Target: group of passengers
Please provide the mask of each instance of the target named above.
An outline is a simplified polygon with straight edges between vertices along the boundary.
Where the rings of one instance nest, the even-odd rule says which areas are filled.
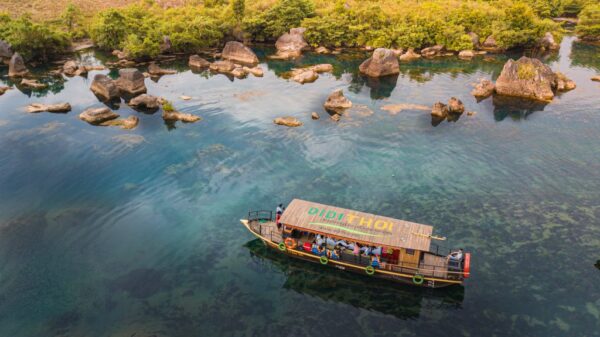
[[[352,252],[353,255],[358,258],[361,255],[371,258],[371,265],[374,267],[380,267],[381,263],[380,257],[382,253],[382,247],[377,247],[362,245],[356,242],[349,243],[345,240],[336,240],[330,237],[321,236],[320,234],[317,234],[312,242],[311,252],[320,256],[326,256],[331,259],[338,260],[340,259],[341,253],[347,250]]]

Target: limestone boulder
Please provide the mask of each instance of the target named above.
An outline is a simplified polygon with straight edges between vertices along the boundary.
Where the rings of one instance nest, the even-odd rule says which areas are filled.
[[[25,63],[22,57],[18,52],[14,53],[10,59],[9,64],[9,69],[8,73],[9,77],[21,77],[26,76],[29,72],[25,65]]]
[[[134,68],[119,69],[119,77],[116,81],[117,86],[122,94],[126,94],[136,96],[147,92],[144,75],[138,70]]]
[[[316,112],[312,112],[311,115],[311,119],[316,120],[320,119],[320,117],[318,113]]]
[[[165,111],[163,110],[162,116],[163,120],[170,122],[181,121],[185,123],[193,123],[198,121],[202,119],[198,116],[191,114],[183,113],[176,111]]]
[[[554,96],[553,87],[555,84],[556,76],[549,67],[537,59],[530,58],[523,56],[518,61],[510,60],[506,62],[501,73],[496,82],[495,90],[497,94],[508,96],[518,97],[548,102],[552,100]]]
[[[479,100],[486,98],[490,96],[494,93],[495,89],[495,85],[491,81],[486,79],[482,79],[474,88],[471,92],[471,94],[477,98]]]
[[[398,60],[394,52],[389,49],[381,48],[377,48],[373,53],[371,57],[364,61],[359,67],[359,71],[364,74],[371,77],[380,77],[384,76],[397,74],[400,72]]]
[[[415,52],[413,48],[409,48],[406,53],[402,54],[399,58],[400,61],[407,61],[405,62],[416,60],[422,57],[421,56],[421,55]]]
[[[473,58],[475,56],[475,52],[472,50],[463,50],[459,52],[458,57],[465,60],[469,60]]]
[[[319,76],[316,72],[311,69],[303,69],[300,71],[296,72],[296,74],[291,78],[295,81],[302,84],[307,83],[311,83],[317,80]]]
[[[315,51],[316,53],[321,54],[329,54],[332,52],[329,49],[323,46],[320,46],[315,49]]]
[[[491,52],[499,52],[502,50],[498,45],[493,35],[489,35],[485,40],[480,46],[480,49]]]
[[[103,74],[95,75],[90,88],[92,92],[102,100],[108,101],[110,100],[119,99],[120,95],[119,89],[115,81]]]
[[[310,67],[313,71],[317,73],[321,73],[332,72],[333,70],[333,65],[329,64],[318,64]]]
[[[432,58],[437,56],[441,56],[444,49],[444,45],[436,45],[431,47],[425,48],[421,50],[421,55],[424,57],[428,58]]]
[[[48,86],[47,84],[41,83],[36,80],[32,79],[22,79],[20,83],[21,86],[26,88],[38,90],[47,88]]]
[[[160,106],[158,97],[153,96],[145,94],[142,94],[130,100],[128,104],[131,106],[141,108],[152,110],[158,109]]]
[[[102,122],[98,125],[107,126],[115,126],[119,127],[123,129],[134,129],[139,123],[139,118],[136,116],[131,115],[124,119],[113,119]]]
[[[564,74],[560,72],[556,72],[555,75],[556,75],[554,87],[556,91],[561,92],[569,91],[575,89],[577,84],[573,81],[567,78]]]
[[[465,109],[464,105],[462,101],[454,97],[451,97],[447,105],[448,113],[453,114],[460,114],[464,113]]]
[[[258,64],[259,60],[255,53],[249,48],[243,44],[239,42],[235,41],[230,41],[226,43],[226,44],[221,54],[221,57],[226,60],[242,63],[247,65],[254,64]]]
[[[148,66],[148,73],[152,76],[159,76],[171,74],[176,74],[177,72],[178,71],[168,69],[164,69],[159,66],[156,62],[151,62]]]
[[[210,66],[210,62],[203,58],[198,55],[191,55],[188,60],[188,64],[190,68],[199,69],[205,69],[209,67]]]
[[[557,42],[556,44],[553,34],[549,32],[546,32],[544,36],[540,40],[538,44],[541,47],[548,50],[557,50],[561,47],[560,46]]]
[[[71,111],[71,106],[69,103],[49,104],[49,105],[38,103],[33,103],[29,105],[28,105],[26,109],[27,112],[32,113],[46,112],[57,113],[63,113]]]
[[[119,117],[119,114],[113,112],[110,108],[106,107],[100,108],[91,108],[86,110],[78,116],[80,119],[91,124],[98,125],[102,123]]]
[[[437,118],[441,118],[439,119],[446,118],[448,115],[448,107],[444,104],[440,102],[436,102],[432,107],[431,116]]]
[[[346,109],[352,108],[352,102],[344,96],[342,89],[338,89],[329,95],[327,100],[324,104],[324,108],[329,112],[340,114],[344,113]]]
[[[305,40],[303,35],[306,29],[304,28],[292,28],[289,33],[286,33],[279,37],[274,46],[277,48],[277,55],[282,58],[291,58],[300,56],[303,50],[310,48],[308,44]]]
[[[235,69],[235,65],[232,62],[225,60],[221,61],[217,61],[210,64],[210,70],[215,72],[222,73],[230,73]]]
[[[296,118],[292,117],[277,117],[279,118],[275,118],[273,122],[278,125],[281,125],[289,127],[298,127],[303,125],[303,123]]]
[[[10,60],[13,55],[13,51],[11,45],[7,42],[3,40],[0,40],[0,61],[3,60]]]
[[[253,75],[256,77],[263,77],[264,73],[263,69],[259,66],[252,67],[248,67],[244,66],[243,69],[245,72]]]

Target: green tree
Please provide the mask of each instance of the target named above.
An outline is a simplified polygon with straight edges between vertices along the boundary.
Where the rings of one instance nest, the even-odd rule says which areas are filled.
[[[245,12],[245,0],[232,0],[231,5],[232,7],[235,20],[239,23],[243,20]]]
[[[91,29],[91,36],[99,47],[105,49],[115,49],[122,48],[125,40],[128,34],[126,23],[126,17],[119,12],[121,11],[114,9],[109,9],[99,13],[93,21]]]

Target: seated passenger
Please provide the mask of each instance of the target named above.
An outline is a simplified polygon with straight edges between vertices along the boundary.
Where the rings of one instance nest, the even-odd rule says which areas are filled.
[[[339,260],[340,258],[340,254],[338,250],[336,249],[335,249],[330,252],[330,258],[332,259]]]
[[[353,246],[353,253],[356,257],[357,256],[360,254],[360,248],[358,244],[358,243],[355,242]]]
[[[378,255],[378,256],[382,255],[382,247],[380,246],[375,248],[371,251],[371,254]]]
[[[378,255],[373,255],[371,258],[371,266],[375,268],[379,268],[380,266],[380,260]]]
[[[448,255],[447,260],[448,261],[460,262],[462,260],[463,256],[463,250],[462,248],[457,251],[452,252]]]
[[[327,237],[326,240],[326,244],[329,246],[334,247],[336,245],[336,241],[333,239],[329,237]]]
[[[322,246],[324,242],[324,241],[320,234],[317,234],[316,239],[316,243],[318,246]]]
[[[320,247],[315,243],[312,244],[311,252],[317,255],[319,255],[319,251],[318,247]]]

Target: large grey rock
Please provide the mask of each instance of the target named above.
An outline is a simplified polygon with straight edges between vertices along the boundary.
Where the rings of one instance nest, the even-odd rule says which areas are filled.
[[[153,110],[154,109],[158,109],[160,106],[158,97],[153,96],[145,94],[142,94],[134,98],[129,101],[129,105],[132,106],[136,107],[149,109]]]
[[[309,47],[308,43],[304,39],[303,35],[306,29],[304,28],[292,28],[289,33],[286,33],[279,37],[274,46],[277,48],[277,55],[282,58],[286,58],[297,57],[301,55],[302,51],[308,49]]]
[[[343,114],[345,110],[352,107],[352,102],[344,96],[342,89],[338,89],[329,95],[328,100],[324,103],[324,107],[327,111],[339,114]]]
[[[0,60],[5,59],[7,60],[11,58],[13,54],[12,48],[10,44],[7,42],[3,40],[0,40]]]
[[[110,120],[118,118],[120,114],[117,114],[107,107],[100,108],[91,108],[86,110],[78,116],[80,119],[87,122],[91,124],[97,125]]]
[[[120,97],[119,89],[115,81],[105,75],[101,74],[96,74],[93,80],[90,88],[93,93],[97,96],[106,101],[116,99]]]
[[[28,74],[29,72],[26,67],[24,61],[22,57],[19,53],[14,53],[11,58],[9,62],[9,70],[8,75],[11,77],[22,77]]]
[[[147,89],[145,85],[145,79],[143,74],[138,70],[134,68],[119,69],[119,78],[115,81],[118,87],[122,94],[124,93],[131,95],[136,96],[143,93],[146,93]]]
[[[202,69],[207,68],[210,66],[210,62],[206,60],[198,55],[191,55],[189,58],[188,63],[189,67],[197,69]]]
[[[378,77],[396,74],[400,73],[398,59],[394,53],[394,52],[389,49],[381,48],[377,48],[373,53],[371,57],[364,61],[359,67],[359,71],[362,73],[372,77]]]
[[[257,64],[259,61],[257,56],[252,50],[241,43],[236,41],[230,41],[226,43],[226,44],[222,52],[221,57],[224,59],[236,62],[247,64]]]
[[[551,101],[554,96],[553,87],[555,84],[556,76],[549,67],[537,59],[534,59],[523,56],[517,62],[511,59],[505,64],[501,73],[496,82],[496,93],[501,95],[525,98],[543,101]]]

